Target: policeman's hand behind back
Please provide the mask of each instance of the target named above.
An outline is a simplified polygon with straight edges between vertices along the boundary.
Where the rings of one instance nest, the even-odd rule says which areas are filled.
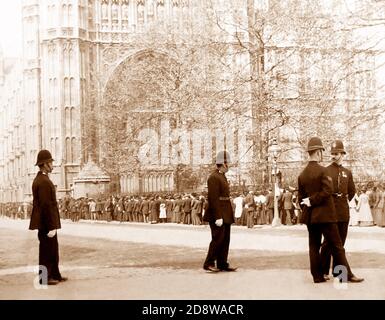
[[[56,229],[49,231],[47,235],[50,239],[51,238],[55,236],[56,234]]]
[[[223,219],[217,219],[215,222],[216,226],[221,227],[223,224]]]

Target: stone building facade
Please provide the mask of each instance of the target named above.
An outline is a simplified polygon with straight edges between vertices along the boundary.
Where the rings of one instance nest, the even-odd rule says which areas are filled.
[[[22,11],[23,37],[23,56],[19,64],[14,67],[11,75],[0,74],[3,83],[2,90],[7,91],[11,96],[10,100],[2,99],[2,118],[1,135],[4,142],[0,156],[2,201],[19,201],[29,194],[31,182],[36,172],[35,162],[38,149],[45,148],[50,150],[55,160],[52,178],[57,188],[59,197],[72,190],[73,182],[91,155],[98,162],[103,160],[102,146],[98,143],[100,131],[99,125],[95,130],[97,137],[93,144],[88,143],[90,132],[86,131],[89,113],[99,112],[105,88],[115,69],[133,56],[137,56],[150,51],[170,55],[176,53],[166,45],[152,46],[141,40],[141,35],[156,34],[158,27],[188,36],[188,29],[192,24],[195,33],[201,32],[205,23],[203,15],[207,6],[207,1],[171,0],[23,0]],[[120,192],[132,192],[171,191],[175,189],[174,176],[176,171],[169,165],[144,169],[145,174],[140,176],[132,171],[120,177]],[[162,36],[167,38],[167,33],[163,32]]]
[[[308,136],[314,133],[322,134],[326,131],[321,127],[314,130],[303,125],[303,118],[313,103],[317,108],[322,98],[321,90],[313,88],[328,85],[327,79],[335,72],[334,62],[348,56],[361,45],[350,41],[352,34],[340,38],[340,43],[317,42],[313,32],[302,38],[300,30],[292,34],[285,29],[264,25],[263,45],[254,39],[258,18],[264,15],[275,21],[275,14],[287,12],[285,5],[296,8],[296,0],[285,1],[161,0],[23,0],[22,12],[23,34],[23,58],[17,63],[13,60],[13,68],[8,68],[0,55],[1,114],[0,141],[0,201],[20,201],[30,194],[31,182],[36,173],[35,161],[38,149],[47,148],[52,152],[55,167],[52,176],[60,197],[72,190],[74,181],[90,157],[106,171],[110,169],[116,174],[114,191],[127,193],[178,190],[180,172],[176,163],[190,164],[195,172],[201,169],[197,178],[203,178],[208,169],[216,149],[233,148],[235,166],[229,176],[234,184],[254,184],[249,174],[255,169],[269,171],[263,164],[267,155],[266,148],[273,137],[278,136],[280,143],[285,149],[279,161],[284,169],[299,168],[305,158],[303,147]],[[200,46],[199,41],[210,39],[214,52],[221,51],[219,60],[227,70],[216,69],[204,55],[194,63],[205,71],[196,79],[208,77],[201,89],[220,83],[221,94],[227,90],[234,95],[219,102],[216,113],[226,115],[217,118],[209,145],[212,150],[197,152],[204,162],[194,163],[193,141],[198,133],[207,126],[204,119],[196,125],[188,114],[182,116],[171,107],[172,100],[149,106],[148,97],[136,97],[136,102],[125,111],[132,118],[124,118],[129,123],[136,122],[140,113],[167,115],[151,122],[150,133],[158,135],[159,149],[156,153],[158,162],[134,166],[131,158],[118,168],[110,168],[107,136],[117,124],[112,122],[106,107],[116,102],[107,94],[119,81],[118,74],[123,70],[132,70],[131,79],[145,74],[134,68],[145,60],[159,62],[160,67],[169,60],[180,67],[187,58],[185,50]],[[344,83],[329,102],[329,116],[334,117],[338,133],[344,130],[351,133],[348,149],[364,142],[359,140],[360,133],[347,130],[345,114],[353,115],[382,99],[377,90],[384,84],[376,77],[381,71],[383,48],[372,47],[356,54],[352,66],[357,76]],[[161,130],[165,121],[171,123],[169,130],[180,129],[188,134],[186,155],[172,147],[165,153]],[[274,129],[275,117],[280,114],[275,106],[287,111],[290,121]],[[330,16],[334,6],[347,2],[330,0],[325,7],[317,11]],[[261,78],[271,95],[253,95],[256,83],[261,88]],[[349,11],[340,10],[330,30],[344,20]],[[299,1],[304,17],[314,1]],[[200,105],[194,106],[198,117],[205,106],[202,98]],[[128,82],[127,88],[139,90],[134,82]],[[378,131],[377,140],[381,141],[384,131]],[[234,107],[230,113],[223,112],[229,105]],[[209,74],[218,76],[213,83],[209,78]],[[308,95],[309,91],[318,92],[317,96]],[[151,144],[146,135],[142,141]],[[164,158],[162,154],[169,154],[170,160]],[[311,111],[305,123],[311,121]],[[319,70],[311,65],[323,66]],[[310,7],[301,6],[306,2]],[[277,3],[282,6],[275,10]],[[256,140],[265,142],[258,145]]]

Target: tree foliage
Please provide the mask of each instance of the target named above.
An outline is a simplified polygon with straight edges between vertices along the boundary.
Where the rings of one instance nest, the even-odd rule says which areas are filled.
[[[145,49],[121,62],[110,78],[103,94],[100,120],[103,124],[100,137],[103,154],[103,166],[112,173],[118,174],[154,168],[150,164],[143,166],[137,152],[143,145],[137,134],[146,127],[160,135],[161,119],[169,120],[172,128],[188,130],[195,128],[231,128],[248,131],[252,144],[246,151],[252,154],[249,173],[254,177],[246,183],[257,184],[268,181],[270,169],[269,147],[273,138],[279,137],[282,153],[279,160],[289,176],[294,176],[304,158],[304,148],[310,135],[319,135],[327,145],[337,138],[344,140],[349,152],[350,164],[357,166],[366,161],[378,167],[381,161],[376,144],[381,137],[374,134],[384,122],[383,84],[376,82],[376,75],[383,67],[383,51],[384,31],[384,5],[381,1],[369,0],[351,5],[352,1],[325,1],[307,0],[265,1],[269,6],[257,7],[260,2],[251,0],[226,2],[213,0],[206,1],[207,7],[201,11],[201,20],[188,22],[180,29],[173,29],[166,25],[156,27],[139,36],[132,42]],[[160,142],[171,148],[180,142],[178,138]],[[148,152],[152,152],[160,158],[160,147],[153,151],[150,146]]]

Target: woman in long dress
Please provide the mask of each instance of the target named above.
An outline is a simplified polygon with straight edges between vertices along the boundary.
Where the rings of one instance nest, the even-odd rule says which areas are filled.
[[[369,196],[369,204],[371,205],[371,209],[373,216],[375,226],[376,225],[380,225],[381,215],[381,211],[382,211],[378,206],[381,199],[382,194],[381,189],[376,186],[372,188],[374,189],[373,190]]]
[[[167,219],[166,206],[166,204],[164,200],[160,197],[159,196],[160,206],[160,210],[159,217],[161,222],[165,223]]]
[[[233,202],[235,206],[234,214],[235,218],[236,225],[240,225],[240,217],[241,219],[244,204],[244,200],[241,194],[237,194],[237,196],[238,197],[234,198]]]
[[[381,227],[385,227],[385,190],[382,186],[379,191],[379,198],[380,198],[377,206],[378,212],[378,223],[377,225]]]
[[[349,203],[349,211],[350,215],[349,226],[358,226],[358,216],[357,205],[358,199],[359,199],[357,194],[355,194],[355,195],[351,200]]]
[[[369,204],[369,198],[367,192],[366,194],[366,189],[363,189],[361,195],[360,193],[357,206],[358,214],[358,220],[359,226],[373,226],[373,218]]]

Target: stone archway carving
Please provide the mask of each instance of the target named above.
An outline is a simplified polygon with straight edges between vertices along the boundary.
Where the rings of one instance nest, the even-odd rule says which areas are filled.
[[[177,79],[175,75],[176,61],[164,53],[151,50],[144,50],[130,56],[117,66],[105,86],[103,94],[101,110],[101,127],[99,131],[99,137],[103,162],[103,167],[111,169],[111,176],[130,170],[134,172],[141,168],[138,150],[138,132],[145,127],[159,129],[160,115],[173,116],[167,109],[170,104],[165,102],[168,98],[167,92],[175,89]],[[160,180],[150,189],[160,189]],[[111,55],[115,57],[116,51]]]

